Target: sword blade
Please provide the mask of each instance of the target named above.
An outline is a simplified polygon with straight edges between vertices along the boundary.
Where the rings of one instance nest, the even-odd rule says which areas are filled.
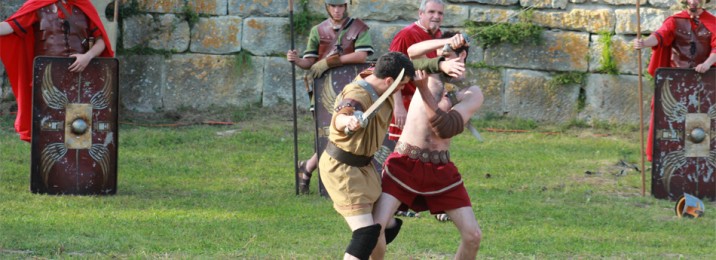
[[[391,96],[394,91],[403,79],[405,69],[402,69],[400,73],[393,83],[391,85],[373,104],[363,113],[363,120],[367,120],[372,117],[373,113],[377,110],[388,97]]]

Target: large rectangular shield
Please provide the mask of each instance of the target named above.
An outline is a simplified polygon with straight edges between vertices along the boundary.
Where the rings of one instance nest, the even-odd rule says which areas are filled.
[[[701,198],[716,199],[716,181],[715,177],[716,165],[716,120],[716,69],[711,69],[705,73],[699,73],[692,69],[670,68],[657,69],[655,79],[654,116],[652,171],[652,194],[657,198],[667,198],[675,201],[686,192]]]
[[[368,62],[364,64],[350,64],[330,69],[320,77],[314,80],[313,90],[315,103],[316,142],[316,149],[318,156],[321,156],[326,147],[328,141],[329,129],[332,117],[333,107],[337,94],[341,92],[345,85],[353,81],[358,74],[371,66]],[[378,172],[382,172],[382,166],[386,158],[394,150],[395,142],[388,139],[386,135],[382,146],[373,157],[373,164]],[[319,191],[322,196],[329,197],[320,179],[320,167],[318,168],[319,176]]]
[[[74,62],[75,58],[49,57],[38,57],[34,60],[33,79],[33,90],[31,191],[35,193],[52,194],[97,195],[115,194],[117,189],[118,111],[118,61],[114,58],[96,58],[91,61],[86,69],[80,73],[70,72],[67,68]]]

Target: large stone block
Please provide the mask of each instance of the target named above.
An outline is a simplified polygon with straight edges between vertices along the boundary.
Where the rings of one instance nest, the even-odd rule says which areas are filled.
[[[190,51],[198,53],[225,54],[240,51],[242,47],[241,43],[242,27],[243,19],[237,16],[222,16],[220,17],[201,18],[197,24],[193,27],[191,35],[191,44]]]
[[[675,11],[671,11],[652,8],[641,8],[640,13],[640,21],[642,33],[650,33],[656,31],[667,17],[675,13]],[[617,20],[615,30],[616,34],[636,34],[638,25],[637,21],[636,12],[634,9],[620,9],[615,11],[616,19]]]
[[[460,5],[453,5],[449,4],[445,6],[444,15],[442,26],[447,27],[457,27],[464,26],[469,17],[470,12],[470,8],[468,6]],[[417,13],[415,13],[414,19],[418,18]]]
[[[228,14],[228,0],[195,0],[193,1],[188,1],[187,3],[188,7],[195,11],[195,12],[199,14],[218,15],[224,15]]]
[[[261,16],[267,16],[271,17],[282,16],[288,16],[289,12],[289,0],[269,0],[271,1],[263,0],[228,0],[228,15],[237,15],[242,17]],[[294,12],[298,12],[299,1],[295,0],[294,3]]]
[[[140,10],[153,13],[183,13],[184,11],[186,0],[136,0],[138,4]]]
[[[469,85],[479,86],[482,91],[484,97],[484,101],[482,106],[476,115],[478,117],[490,114],[495,114],[502,115],[506,108],[504,101],[504,91],[505,83],[503,74],[503,70],[498,70],[479,68],[469,68],[468,66],[466,77],[467,82],[470,83]]]
[[[123,30],[123,47],[126,49],[137,47],[142,48],[150,48],[158,50],[164,50],[176,52],[184,52],[189,48],[190,32],[188,22],[179,18],[173,14],[165,14],[154,16],[150,14],[144,14],[142,15],[135,15],[124,19]]]
[[[510,69],[505,71],[506,79],[505,93],[506,113],[510,116],[532,119],[538,121],[557,122],[569,120],[577,115],[577,106],[580,88],[578,85],[552,86],[548,83],[551,78],[550,74],[542,72],[526,70],[512,70]]]
[[[163,56],[157,55],[146,56],[142,55],[131,55],[127,56],[119,56],[120,63],[119,69],[120,79],[119,83],[120,101],[122,108],[139,112],[157,112],[162,110],[164,106],[162,100],[164,86],[167,66],[166,61]]]
[[[470,9],[469,20],[474,22],[495,23],[515,23],[519,21],[518,11],[509,9],[503,9],[493,8],[489,6],[475,6]]]
[[[543,70],[570,71],[587,71],[588,67],[588,61],[587,56],[589,49],[589,37],[588,33],[574,32],[546,31],[543,34],[544,44],[538,45],[525,43],[516,45],[508,43],[504,43],[486,48],[485,53],[485,61],[488,65],[497,66]]]
[[[639,123],[639,101],[638,80],[638,76],[620,75],[590,74],[587,78],[587,83],[585,87],[585,93],[586,97],[584,110],[580,113],[580,117],[588,121],[598,120],[613,123]],[[648,82],[644,81],[642,87],[643,99],[642,108],[644,112],[645,123],[648,122],[651,101],[654,87],[650,86]]]
[[[476,3],[490,5],[498,5],[509,6],[518,4],[520,0],[452,0],[449,2],[464,3]]]
[[[562,9],[566,9],[567,4],[569,0],[520,0],[520,5],[523,6],[527,7],[528,6],[534,8],[543,8]],[[646,0],[641,0],[644,1]]]
[[[369,31],[373,43],[373,47],[375,52],[373,55],[368,57],[369,60],[376,60],[383,54],[389,52],[389,48],[392,41],[394,37],[399,31],[405,27],[404,25],[400,25],[386,24],[374,22],[366,22],[370,27]]]
[[[535,11],[533,12],[531,21],[535,24],[545,27],[581,31],[585,31],[593,33],[604,31],[610,31],[614,28],[616,21],[614,11],[610,9],[596,9],[592,10],[588,9],[573,9],[566,11]]]
[[[284,55],[290,46],[290,33],[283,30],[290,21],[286,18],[256,18],[252,17],[243,19],[243,34],[247,37],[242,37],[241,47],[246,50],[255,55],[266,56],[275,54],[280,55]]]
[[[293,104],[293,86],[291,80],[292,76],[291,64],[284,58],[270,57],[266,59],[264,67],[264,75],[263,80],[264,84],[262,104],[265,108],[279,104]],[[294,80],[296,88],[296,97],[297,107],[308,109],[310,105],[303,80],[304,71],[296,66],[296,76]]]
[[[211,106],[228,106],[243,107],[260,104],[262,91],[264,83],[258,79],[262,79],[265,58],[252,57],[251,64],[240,67],[235,56],[229,55],[214,55],[189,54],[185,55],[173,55],[167,62],[166,83],[162,95],[165,110],[174,110],[182,108],[205,109]]]
[[[411,21],[415,21],[418,17],[418,10],[420,1],[411,1],[389,0],[384,1],[354,0],[352,5],[349,6],[348,11],[351,16],[367,20],[388,21],[402,20]],[[323,3],[322,3],[313,10],[319,13],[326,14]],[[446,7],[446,12],[450,11]]]
[[[610,53],[617,66],[618,70],[620,74],[638,74],[638,56],[636,50],[632,49],[631,41],[636,37],[629,37],[621,35],[614,35],[611,40],[611,48]],[[603,54],[604,46],[601,41],[602,36],[596,34],[591,35],[590,56],[590,61],[589,72],[598,72],[603,65],[602,52]],[[641,49],[642,57],[642,72],[645,72],[651,56],[651,51],[649,48]]]
[[[632,6],[636,4],[634,0],[604,0],[604,2],[608,4],[615,5],[619,6],[628,5]],[[642,6],[646,4],[647,2],[647,0],[640,0],[640,5]]]
[[[17,11],[23,4],[26,0],[3,0],[1,5],[0,6],[0,21],[4,21]]]

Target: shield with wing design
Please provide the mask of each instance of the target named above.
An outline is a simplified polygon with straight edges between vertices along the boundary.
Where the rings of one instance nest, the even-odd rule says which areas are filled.
[[[86,69],[80,73],[70,72],[67,68],[74,62],[74,58],[48,57],[38,57],[34,60],[33,83],[33,101],[31,189],[33,193],[91,195],[116,194],[118,133],[117,125],[118,113],[118,61],[113,58],[96,58],[91,61]]]
[[[333,108],[337,94],[341,92],[344,86],[353,81],[359,73],[370,67],[371,64],[351,64],[338,67],[329,70],[321,77],[314,80],[315,115],[316,131],[316,150],[319,156],[323,153],[328,141],[329,129],[332,117]],[[395,142],[390,140],[386,137],[381,148],[376,153],[373,158],[373,163],[379,173],[381,172],[383,163],[387,157],[393,150]],[[322,196],[329,196],[319,178],[319,191]],[[318,168],[319,173],[321,168]]]
[[[702,74],[694,71],[694,69],[662,68],[657,71],[655,79],[656,85],[655,93],[654,114],[652,173],[652,194],[657,198],[667,198],[673,200],[680,198],[685,192],[701,198],[707,197],[712,200],[716,199],[716,181],[714,171],[716,171],[716,99],[716,69],[712,69]]]

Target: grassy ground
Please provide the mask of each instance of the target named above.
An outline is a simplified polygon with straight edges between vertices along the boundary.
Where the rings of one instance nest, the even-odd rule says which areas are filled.
[[[119,176],[118,195],[105,197],[36,195],[29,192],[30,145],[18,140],[12,130],[12,115],[0,114],[0,258],[93,258],[326,259],[339,259],[350,237],[349,229],[327,200],[316,195],[316,178],[312,183],[312,196],[294,196],[292,123],[286,113],[273,116],[242,111],[225,111],[218,120],[240,122],[229,126],[190,124],[203,121],[195,118],[175,125],[184,116],[175,114],[160,118],[123,119],[120,131]],[[587,259],[606,258],[629,259],[714,259],[716,255],[716,203],[706,201],[706,215],[699,219],[678,219],[673,215],[674,202],[650,198],[650,176],[647,172],[647,195],[641,196],[641,174],[619,163],[639,164],[638,133],[626,128],[575,129],[564,126],[539,126],[532,122],[493,119],[475,122],[487,141],[479,143],[466,133],[454,140],[452,156],[462,173],[484,235],[479,257],[496,259]],[[450,259],[460,240],[454,226],[424,216],[420,218],[408,218],[399,237],[389,246],[388,259]],[[311,154],[310,116],[300,112],[299,152],[304,159]],[[528,130],[524,132],[487,131],[492,128]],[[145,125],[169,122],[165,127]]]

